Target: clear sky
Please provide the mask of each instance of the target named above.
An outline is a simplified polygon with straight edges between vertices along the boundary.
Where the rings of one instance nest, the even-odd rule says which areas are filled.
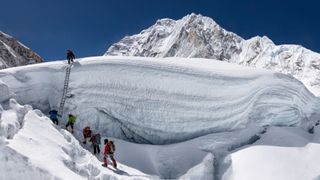
[[[165,18],[179,19],[184,16],[193,12],[198,13],[212,18],[224,28],[237,34],[246,39],[258,35],[266,35],[277,44],[299,44],[314,51],[320,52],[320,1],[313,0],[220,0],[0,0],[0,30],[13,36],[36,52],[46,60],[50,60],[65,59],[65,52],[68,48],[73,49],[77,57],[102,55],[111,44],[118,41],[126,35],[131,35],[139,32],[155,23],[156,19]]]

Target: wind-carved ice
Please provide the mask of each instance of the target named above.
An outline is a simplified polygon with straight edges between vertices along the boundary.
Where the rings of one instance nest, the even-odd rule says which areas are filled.
[[[292,77],[271,71],[243,67],[219,61],[202,59],[156,58],[112,57],[91,57],[75,62],[71,70],[69,92],[72,96],[66,100],[65,113],[72,112],[79,117],[75,127],[79,129],[87,125],[100,132],[105,136],[112,136],[135,142],[153,144],[165,144],[182,141],[212,133],[227,131],[243,128],[252,123],[260,125],[293,126],[300,125],[308,122],[310,116],[315,110],[318,99],[304,87],[302,83]],[[63,62],[53,62],[52,63],[29,66],[1,71],[0,76],[1,80],[5,82],[16,95],[18,101],[26,104],[30,104],[46,112],[51,108],[59,105],[62,93],[65,70]]]

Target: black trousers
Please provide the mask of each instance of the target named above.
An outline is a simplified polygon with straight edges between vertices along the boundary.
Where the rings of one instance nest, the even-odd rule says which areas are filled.
[[[68,126],[71,126],[72,132],[73,130],[74,124],[69,122],[68,122],[65,127],[66,127],[66,130]]]
[[[73,64],[73,58],[69,57],[68,58],[68,63],[69,65],[71,61]]]
[[[52,119],[52,122],[57,125],[58,125],[58,119]]]
[[[100,151],[100,148],[98,144],[93,144],[94,154],[98,153],[99,155]]]

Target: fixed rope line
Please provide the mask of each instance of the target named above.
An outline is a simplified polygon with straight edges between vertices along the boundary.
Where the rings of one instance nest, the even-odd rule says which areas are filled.
[[[66,75],[65,78],[63,91],[62,98],[60,103],[59,112],[60,115],[63,116],[63,112],[65,103],[67,96],[68,91],[69,81],[71,70],[71,65],[67,65],[66,71]]]

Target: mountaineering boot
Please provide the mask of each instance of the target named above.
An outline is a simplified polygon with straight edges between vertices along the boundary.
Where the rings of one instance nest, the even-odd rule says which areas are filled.
[[[74,94],[66,94],[66,98],[70,98],[74,97]]]
[[[112,160],[112,164],[115,169],[117,169],[117,164],[115,160]]]
[[[107,167],[108,167],[108,161],[106,157],[103,158],[104,162],[102,165],[102,166]]]

